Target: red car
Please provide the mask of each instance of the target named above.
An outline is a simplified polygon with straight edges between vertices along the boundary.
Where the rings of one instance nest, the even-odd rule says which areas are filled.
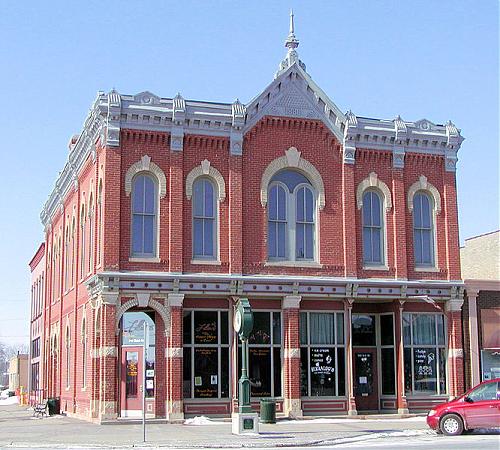
[[[427,424],[433,429],[446,435],[459,435],[465,430],[469,431],[478,428],[487,428],[500,427],[500,378],[488,381],[485,381],[468,391],[463,395],[449,402],[440,405],[430,410],[427,416]]]

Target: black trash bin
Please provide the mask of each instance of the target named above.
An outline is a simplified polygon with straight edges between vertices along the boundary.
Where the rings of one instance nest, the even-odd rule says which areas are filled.
[[[263,423],[272,423],[272,424],[276,423],[276,400],[272,398],[260,398],[260,422]]]
[[[60,412],[60,399],[57,397],[52,397],[47,400],[47,404],[49,413],[49,415],[53,415],[61,413]]]

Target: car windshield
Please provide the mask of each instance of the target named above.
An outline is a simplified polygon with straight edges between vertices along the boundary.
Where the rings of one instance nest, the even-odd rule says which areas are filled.
[[[498,400],[497,391],[497,382],[491,382],[493,383],[488,383],[480,386],[475,389],[469,393],[468,398],[475,402],[485,400]]]

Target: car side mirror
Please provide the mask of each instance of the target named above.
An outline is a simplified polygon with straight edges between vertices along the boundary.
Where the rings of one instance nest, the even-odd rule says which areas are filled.
[[[468,396],[467,395],[464,399],[465,402],[469,403],[473,403],[473,400]]]

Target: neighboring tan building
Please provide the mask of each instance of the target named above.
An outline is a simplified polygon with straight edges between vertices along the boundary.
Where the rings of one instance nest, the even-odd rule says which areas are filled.
[[[37,250],[29,264],[31,277],[31,293],[30,338],[29,359],[30,363],[29,390],[30,401],[35,401],[40,398],[45,396],[43,390],[43,371],[42,367],[43,361],[43,330],[44,324],[43,317],[45,306],[45,243],[42,243]]]
[[[140,387],[145,384],[147,414],[177,421],[188,415],[230,415],[236,408],[240,348],[232,324],[235,300],[248,297],[254,312],[254,330],[249,342],[249,371],[255,408],[260,397],[277,397],[279,411],[292,418],[300,415],[424,411],[463,391],[462,307],[463,291],[460,268],[455,165],[463,138],[455,124],[436,124],[427,120],[375,119],[342,112],[311,78],[297,54],[293,23],[286,41],[287,53],[271,83],[249,103],[218,103],[161,97],[146,91],[137,94],[99,93],[79,135],[71,139],[68,159],[41,214],[46,240],[46,306],[44,318],[44,388],[49,396],[59,396],[63,412],[96,421],[141,415]],[[143,366],[143,323],[147,323],[151,338]]]
[[[466,378],[466,387],[472,387],[482,381],[494,378],[500,378],[500,230],[469,238],[465,240],[465,246],[460,249],[462,275],[465,285],[466,293],[463,311],[464,349],[468,356],[465,360]]]
[[[26,390],[28,389],[28,377],[29,369],[28,354],[18,354],[10,359],[8,372],[9,374],[9,390],[14,391],[22,387]]]

